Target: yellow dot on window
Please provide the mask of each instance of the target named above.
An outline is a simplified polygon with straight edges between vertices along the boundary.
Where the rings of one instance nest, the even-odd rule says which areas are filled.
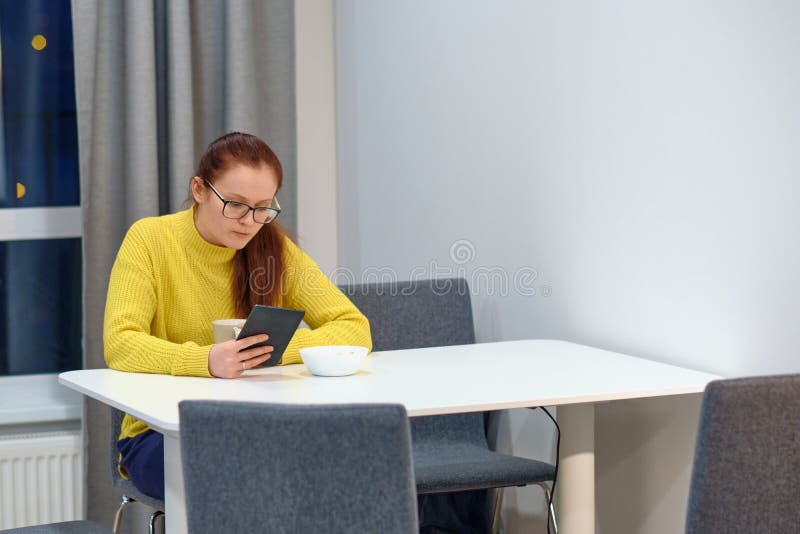
[[[18,182],[16,184],[16,195],[17,199],[20,199],[24,197],[26,193],[26,188],[22,183]]]
[[[31,45],[35,50],[40,51],[46,47],[47,43],[47,39],[41,34],[38,34],[33,37],[31,41]]]

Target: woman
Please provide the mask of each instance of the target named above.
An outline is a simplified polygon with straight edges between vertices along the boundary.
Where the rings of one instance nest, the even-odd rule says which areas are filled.
[[[110,368],[124,371],[227,378],[235,378],[268,359],[272,346],[250,347],[267,339],[262,335],[214,344],[211,323],[216,319],[247,316],[255,303],[306,310],[304,319],[312,329],[298,329],[281,358],[283,364],[301,363],[299,348],[334,344],[372,347],[368,321],[349,300],[285,234],[273,221],[280,211],[276,196],[282,184],[282,166],[273,151],[261,140],[249,134],[229,133],[212,142],[203,154],[191,184],[192,208],[170,215],[141,219],[131,226],[121,246],[111,273],[104,320],[105,359]],[[120,472],[145,494],[164,499],[163,436],[127,414],[119,435]]]

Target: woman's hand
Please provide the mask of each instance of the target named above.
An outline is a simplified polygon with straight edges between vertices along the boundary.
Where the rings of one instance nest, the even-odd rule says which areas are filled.
[[[239,340],[231,340],[213,345],[209,353],[208,365],[209,371],[213,376],[223,378],[235,378],[241,376],[244,370],[249,369],[264,362],[270,357],[273,347],[269,346],[251,347],[252,345],[266,341],[270,337],[264,333]]]

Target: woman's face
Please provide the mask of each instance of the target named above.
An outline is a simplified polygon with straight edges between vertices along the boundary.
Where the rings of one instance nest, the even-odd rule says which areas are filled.
[[[254,222],[252,210],[239,219],[231,219],[223,216],[223,202],[200,177],[195,177],[192,182],[192,193],[197,206],[195,223],[198,231],[205,240],[214,245],[240,250],[244,247],[264,225]],[[273,170],[267,166],[252,167],[241,164],[237,164],[220,173],[209,180],[220,195],[226,200],[239,202],[254,207],[269,206],[277,192],[278,180]]]

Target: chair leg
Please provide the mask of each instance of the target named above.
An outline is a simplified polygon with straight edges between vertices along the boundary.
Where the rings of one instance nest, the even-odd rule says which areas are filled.
[[[151,515],[149,525],[149,530],[150,534],[155,534],[155,527],[156,521],[159,516],[164,516],[164,512],[160,511],[156,511]]]
[[[558,532],[557,520],[554,507],[552,503],[551,498],[550,489],[548,485],[544,483],[537,484],[542,488],[545,494],[546,501],[549,506],[550,517],[552,518],[552,524],[554,529],[554,533],[557,534]]]
[[[495,504],[491,530],[492,534],[498,534],[500,513],[501,509],[504,492],[504,488],[496,488],[497,492],[497,496]]]
[[[128,504],[137,502],[132,498],[131,498],[126,495],[122,495],[122,500],[118,509],[115,515],[115,517],[112,530],[113,534],[118,534],[121,522],[123,510]]]

